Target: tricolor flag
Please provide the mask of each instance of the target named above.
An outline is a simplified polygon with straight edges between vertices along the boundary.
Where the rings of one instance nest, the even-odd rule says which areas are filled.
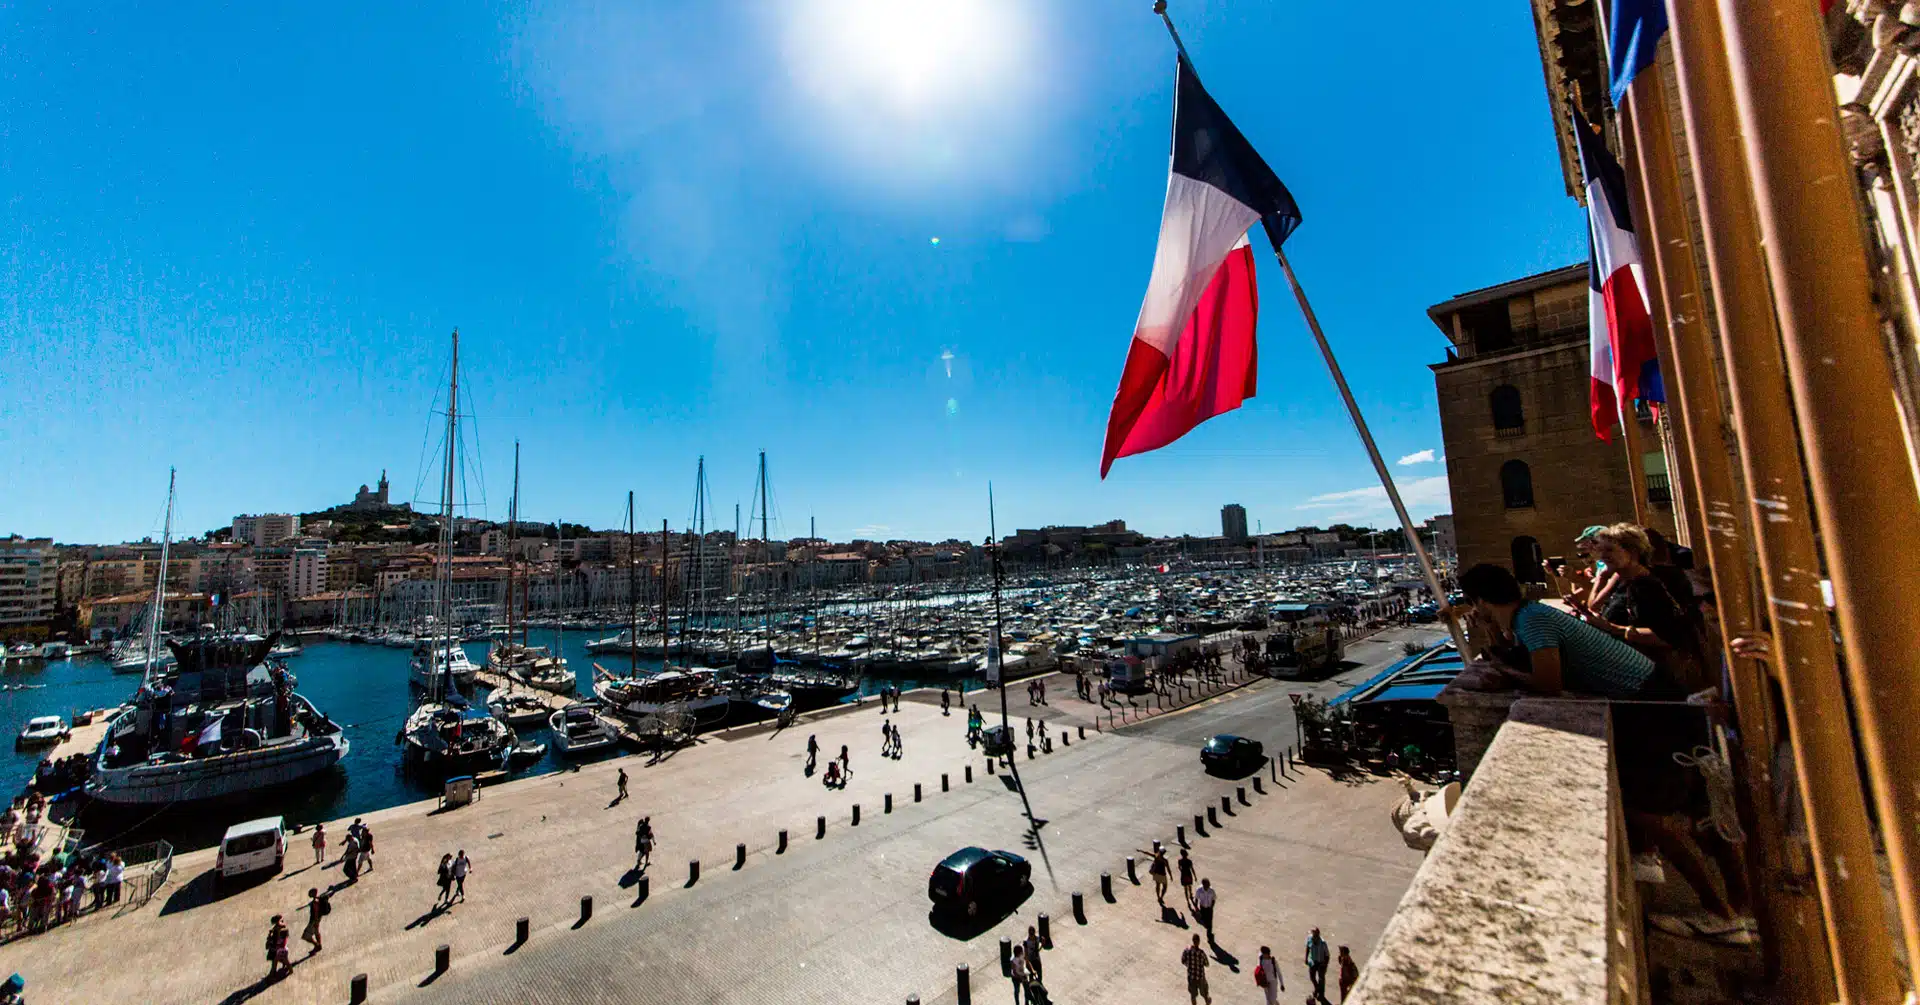
[[[1665,401],[1642,277],[1642,263],[1629,212],[1623,171],[1577,109],[1574,113],[1574,130],[1582,161],[1590,229],[1589,323],[1590,329],[1590,417],[1597,436],[1611,443],[1611,429],[1620,416],[1620,403],[1636,400]]]
[[[1658,40],[1669,28],[1666,0],[1612,0],[1607,22],[1609,34],[1609,65],[1612,101],[1617,106],[1624,105],[1628,88],[1637,74],[1655,62]]]
[[[1200,84],[1184,54],[1178,61],[1170,172],[1158,244],[1149,283],[1109,421],[1100,473],[1103,479],[1116,458],[1150,451],[1171,443],[1207,419],[1234,409],[1255,394],[1257,297],[1253,255],[1246,233],[1260,221],[1277,249],[1302,220],[1291,194]]]

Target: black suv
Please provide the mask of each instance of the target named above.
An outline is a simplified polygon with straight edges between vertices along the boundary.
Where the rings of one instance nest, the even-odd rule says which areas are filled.
[[[955,852],[940,862],[930,875],[928,891],[936,911],[944,910],[963,914],[969,918],[976,918],[984,905],[1010,905],[1031,888],[1031,866],[1022,856],[1006,851],[991,851],[978,847],[968,847]]]

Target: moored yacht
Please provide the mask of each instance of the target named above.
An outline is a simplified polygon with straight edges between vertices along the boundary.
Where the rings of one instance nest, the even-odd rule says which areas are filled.
[[[281,665],[266,658],[277,637],[208,633],[169,643],[175,657],[174,671],[151,674],[126,708],[113,717],[94,755],[93,774],[85,790],[99,802],[129,806],[159,806],[243,795],[304,780],[339,763],[350,747],[343,730],[293,689],[293,681]]]
[[[550,713],[549,724],[555,743],[561,752],[567,754],[581,754],[614,746],[619,740],[619,731],[603,718],[596,706],[589,702],[577,702]]]
[[[637,719],[660,715],[682,709],[694,716],[697,723],[705,725],[717,722],[725,717],[731,702],[729,691],[718,680],[717,671],[707,668],[667,669],[659,673],[624,677],[613,676],[596,667],[598,678],[593,687],[596,697],[610,710],[625,717]]]
[[[456,642],[442,640],[436,643],[421,642],[415,646],[410,666],[409,681],[416,688],[432,692],[449,693],[456,689],[469,687],[473,684],[477,670],[462,646]]]

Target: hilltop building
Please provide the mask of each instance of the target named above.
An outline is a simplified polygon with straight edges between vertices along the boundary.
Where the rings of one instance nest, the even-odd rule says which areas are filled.
[[[1221,513],[1223,536],[1231,543],[1245,543],[1248,538],[1248,523],[1245,507],[1235,502],[1223,506]]]

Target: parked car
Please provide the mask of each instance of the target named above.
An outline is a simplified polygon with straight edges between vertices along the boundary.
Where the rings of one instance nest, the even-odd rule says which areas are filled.
[[[283,865],[286,848],[286,828],[284,817],[274,816],[232,825],[225,833],[217,850],[215,876],[217,882],[236,876],[267,869],[277,873]]]
[[[1024,857],[1005,851],[992,851],[979,847],[967,847],[953,853],[939,863],[930,875],[928,891],[935,910],[961,914],[969,918],[977,918],[983,907],[1009,907],[1031,888],[1031,866]]]
[[[1220,734],[1212,737],[1203,745],[1200,755],[1201,762],[1205,768],[1228,771],[1243,770],[1265,763],[1264,747],[1260,742],[1230,734]]]
[[[16,737],[16,750],[23,750],[55,745],[69,733],[67,725],[58,715],[31,718]]]

